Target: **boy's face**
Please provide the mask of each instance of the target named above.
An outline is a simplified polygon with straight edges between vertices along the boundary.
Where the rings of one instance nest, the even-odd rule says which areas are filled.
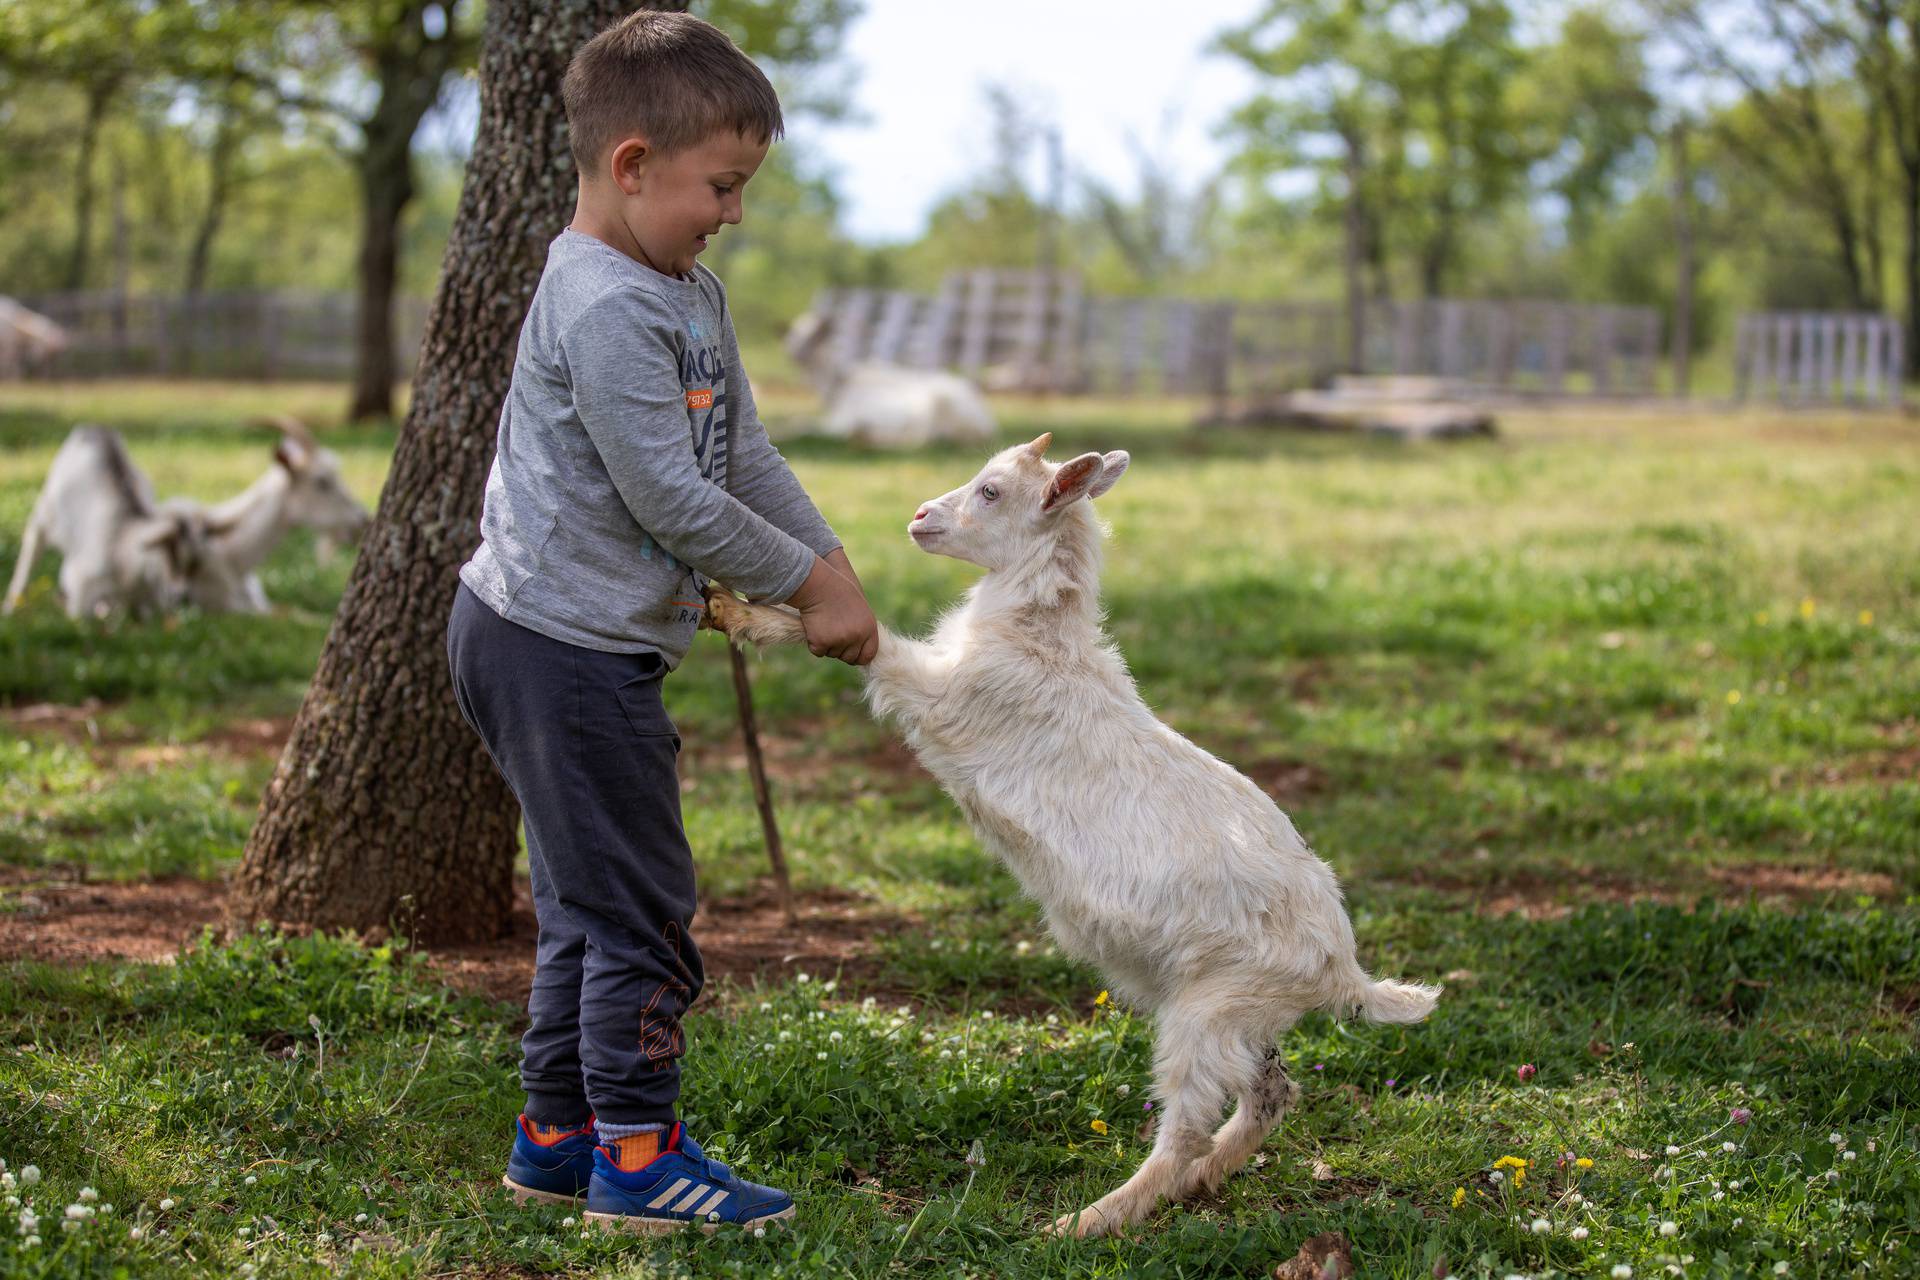
[[[643,138],[632,137],[617,143],[609,157],[612,180],[620,196],[620,215],[647,265],[668,275],[684,275],[723,224],[737,224],[743,219],[742,190],[766,157],[768,144],[722,130],[689,148],[666,157],[655,152]]]

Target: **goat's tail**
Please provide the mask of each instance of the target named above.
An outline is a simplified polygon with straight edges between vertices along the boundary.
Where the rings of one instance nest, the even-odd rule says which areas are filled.
[[[1356,986],[1350,989],[1350,1006],[1367,1020],[1376,1023],[1403,1024],[1421,1022],[1432,1012],[1442,991],[1441,987],[1390,979],[1372,980],[1362,974]]]

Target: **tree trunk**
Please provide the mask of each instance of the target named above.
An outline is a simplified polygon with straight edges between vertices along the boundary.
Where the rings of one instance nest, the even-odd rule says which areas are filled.
[[[74,216],[75,222],[74,240],[70,250],[65,282],[66,290],[79,290],[85,288],[89,265],[95,185],[93,179],[94,159],[98,138],[107,107],[114,93],[115,85],[106,81],[88,86],[87,110],[80,139],[76,173]]]
[[[454,30],[457,2],[446,5],[445,30],[436,38],[425,34],[424,12],[429,0],[414,0],[403,5],[371,51],[380,91],[375,108],[363,126],[363,145],[356,160],[362,198],[362,228],[359,260],[355,374],[348,416],[353,420],[392,417],[394,372],[393,299],[398,270],[400,220],[415,191],[410,145],[421,120],[438,98],[441,83],[457,57],[458,42]]]
[[[1907,314],[1905,322],[1907,362],[1906,376],[1910,379],[1920,378],[1920,165],[1911,165],[1905,171],[1905,190],[1903,194],[1905,243],[1903,248],[1902,279]]]
[[[185,307],[180,327],[177,368],[183,373],[193,374],[198,361],[197,344],[203,316],[201,300],[210,268],[211,253],[231,190],[231,170],[241,131],[238,108],[229,101],[221,109],[209,160],[209,188],[207,204],[197,225],[191,246],[185,276]]]
[[[1673,318],[1672,351],[1674,394],[1683,397],[1689,395],[1693,299],[1695,277],[1692,211],[1692,189],[1686,128],[1683,123],[1676,123],[1672,132],[1672,160],[1674,168],[1672,187],[1674,207],[1677,272]]]
[[[480,124],[426,332],[413,397],[378,511],[355,564],[301,711],[261,806],[236,883],[236,909],[248,918],[327,928],[379,929],[392,924],[425,943],[500,937],[508,922],[519,818],[513,799],[453,702],[445,652],[445,627],[459,567],[473,549],[500,408],[511,376],[519,329],[544,264],[546,246],[569,217],[575,189],[559,86],[572,50],[632,8],[619,0],[490,0],[482,55]]]
[[[1344,242],[1344,275],[1347,329],[1346,342],[1346,369],[1353,374],[1364,373],[1365,337],[1365,295],[1363,268],[1365,260],[1367,216],[1362,188],[1364,166],[1362,142],[1357,129],[1344,130],[1346,191],[1343,212]]]

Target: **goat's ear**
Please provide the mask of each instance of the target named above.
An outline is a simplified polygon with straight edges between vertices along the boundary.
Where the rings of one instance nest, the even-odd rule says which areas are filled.
[[[1049,481],[1042,504],[1043,512],[1057,509],[1077,499],[1088,497],[1100,478],[1103,466],[1102,454],[1086,453],[1060,465]]]
[[[1051,442],[1052,432],[1044,432],[1025,446],[1026,451],[1035,459],[1043,457],[1046,450]]]
[[[1113,451],[1102,455],[1102,466],[1099,476],[1089,487],[1086,497],[1090,499],[1097,499],[1113,488],[1130,464],[1130,455],[1125,451]]]

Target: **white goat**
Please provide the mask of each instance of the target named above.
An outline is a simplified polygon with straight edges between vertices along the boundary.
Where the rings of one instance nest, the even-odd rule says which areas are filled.
[[[0,296],[0,379],[19,378],[29,373],[44,372],[54,359],[68,348],[69,340],[66,330],[56,322],[23,306],[11,297]]]
[[[211,556],[220,572],[202,574],[189,582],[189,597],[202,608],[214,612],[265,612],[270,606],[256,571],[291,528],[312,528],[322,540],[357,540],[372,517],[343,484],[338,455],[320,445],[300,421],[284,416],[261,420],[283,432],[274,454],[274,464],[240,495],[204,509],[212,542]]]
[[[915,448],[937,441],[983,442],[993,440],[997,429],[993,414],[980,390],[963,377],[940,370],[914,368],[872,360],[842,367],[832,356],[831,317],[813,311],[798,318],[787,332],[786,349],[810,374],[825,403],[821,433],[882,447]]]
[[[1064,950],[1098,967],[1115,989],[1156,1018],[1155,1088],[1163,1103],[1152,1153],[1127,1183],[1052,1228],[1082,1236],[1117,1230],[1147,1215],[1162,1199],[1212,1190],[1254,1152],[1298,1095],[1275,1041],[1310,1009],[1400,1023],[1420,1021],[1434,1008],[1438,988],[1371,978],[1360,966],[1337,880],[1266,793],[1236,771],[1157,720],[1139,696],[1121,656],[1102,630],[1099,586],[1101,527],[1087,501],[1111,489],[1130,462],[1126,452],[1087,453],[1058,466],[1044,460],[1047,436],[997,454],[971,482],[921,506],[907,529],[918,546],[989,570],[925,642],[905,639],[882,626],[876,659],[865,669],[867,698],[877,714],[894,718],[918,757],[959,803],[978,835],[1044,907],[1050,929]],[[802,641],[798,615],[713,591],[712,624],[727,634],[759,644]],[[1230,1097],[1239,1103],[1233,1117],[1213,1132]]]
[[[64,607],[70,618],[100,617],[121,609],[137,614],[165,611],[178,605],[190,580],[209,565],[210,539],[204,514],[176,506],[158,507],[117,434],[100,426],[75,426],[58,450],[23,532],[21,547],[1,613],[13,613],[41,551],[49,546],[62,555],[58,580]]]

